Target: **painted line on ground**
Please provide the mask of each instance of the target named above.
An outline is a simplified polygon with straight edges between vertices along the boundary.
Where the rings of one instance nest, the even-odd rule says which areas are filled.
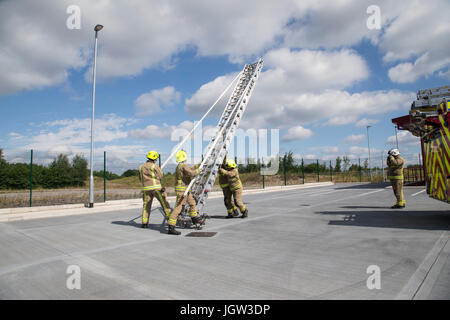
[[[449,231],[444,231],[437,240],[424,259],[417,269],[395,298],[397,300],[412,300],[416,295],[420,289],[422,285],[426,279],[437,259],[448,241],[449,235]]]
[[[426,189],[425,189],[423,190],[422,190],[411,195],[411,196],[415,196],[426,191]]]
[[[440,252],[434,263],[428,273],[426,277],[420,286],[413,299],[416,300],[420,300],[429,299],[429,296],[432,290],[434,285],[438,279],[445,265],[450,254],[450,243],[448,238],[446,244]]]

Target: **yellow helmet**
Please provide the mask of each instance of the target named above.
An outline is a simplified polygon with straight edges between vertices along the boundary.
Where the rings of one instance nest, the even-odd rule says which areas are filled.
[[[187,157],[186,152],[183,150],[181,150],[177,152],[175,156],[176,158],[177,163],[179,163],[185,161],[186,161]]]
[[[149,151],[147,154],[147,158],[151,160],[157,160],[155,159],[159,158],[159,153],[153,150]]]
[[[227,160],[226,165],[230,168],[234,168],[232,169],[236,168],[237,165],[236,164],[234,160],[232,159],[228,159],[230,160]]]

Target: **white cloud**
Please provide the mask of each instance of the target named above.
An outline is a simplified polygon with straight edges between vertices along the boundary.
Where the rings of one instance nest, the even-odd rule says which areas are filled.
[[[289,129],[285,135],[283,136],[282,140],[285,141],[290,142],[288,141],[304,140],[310,138],[313,134],[313,133],[310,129],[304,128],[301,126],[298,126],[290,128]]]
[[[387,138],[386,144],[388,144],[394,147],[397,145],[397,141],[398,138],[399,149],[403,146],[419,146],[420,144],[420,138],[416,137],[413,135],[408,131],[398,131],[397,136],[397,140],[395,134],[394,135]]]
[[[255,58],[271,48],[279,46],[308,49],[333,49],[347,47],[368,39],[380,48],[386,62],[394,64],[389,73],[393,81],[408,82],[433,73],[443,76],[448,69],[450,45],[448,38],[450,23],[448,19],[435,17],[449,11],[450,3],[446,0],[414,1],[398,1],[378,0],[377,5],[381,8],[382,31],[370,30],[366,27],[367,7],[373,3],[369,0],[321,1],[301,1],[291,0],[269,1],[249,0],[244,2],[236,0],[207,2],[199,0],[185,1],[169,0],[165,1],[151,0],[131,3],[125,0],[109,1],[97,1],[79,0],[75,3],[81,8],[81,30],[66,29],[67,7],[74,4],[71,0],[44,0],[38,1],[6,0],[0,2],[0,39],[3,48],[8,48],[0,52],[0,94],[5,94],[63,84],[73,70],[84,70],[92,64],[93,28],[96,23],[102,23],[105,27],[99,34],[99,54],[97,74],[99,79],[136,76],[149,68],[173,68],[175,56],[187,48],[194,49],[199,56],[226,56],[231,61],[241,63]],[[330,73],[331,85],[340,86],[339,79],[332,76],[334,70],[326,69]],[[304,70],[305,75],[313,69],[322,67],[322,64],[310,64]],[[348,71],[352,77],[353,67],[341,74],[345,83]],[[92,70],[86,70],[86,79],[91,82]],[[302,85],[309,85],[309,81],[304,81]]]
[[[0,2],[0,40],[4,48],[9,48],[0,52],[0,94],[58,85],[66,81],[71,70],[84,68],[92,63],[93,27],[98,23],[104,24],[104,29],[98,33],[99,40],[97,72],[98,79],[117,77],[130,77],[138,75],[148,68],[169,68],[173,66],[173,57],[186,48],[195,48],[199,56],[226,55],[233,61],[239,61],[246,57],[259,54],[274,43],[291,17],[295,6],[295,0],[288,0],[273,2],[262,2],[257,0],[241,1],[208,2],[197,0],[187,2],[171,0],[162,2],[157,0],[144,1],[131,3],[125,0],[109,1],[97,1],[79,0],[75,3],[81,10],[81,29],[70,30],[66,28],[66,19],[70,18],[66,12],[67,6],[75,4],[70,0],[45,0],[37,1],[16,0]],[[91,81],[92,72],[89,68],[85,75],[86,80]]]
[[[143,129],[135,129],[128,132],[129,137],[143,140],[160,139],[170,139],[173,132],[178,129],[185,130],[191,130],[194,124],[189,121],[184,121],[177,126],[173,125],[169,125],[165,123],[161,126],[155,125],[149,125]]]
[[[63,153],[70,157],[76,154],[88,154],[90,141],[90,118],[85,119],[66,119],[43,123],[35,127],[40,131],[31,130],[25,134],[19,135],[12,133],[9,136],[9,144],[14,146],[10,151],[14,154],[18,154],[24,150],[32,149],[41,154],[43,161],[58,154]],[[127,132],[126,128],[134,123],[134,120],[116,116],[112,113],[95,119],[94,134],[94,142],[97,143],[116,141],[127,137]]]
[[[342,89],[368,77],[369,71],[364,59],[352,50],[344,49],[336,51],[310,50],[302,50],[298,51],[285,48],[269,51],[264,58],[265,68],[269,69],[265,75],[266,81],[272,81],[269,85],[278,87],[282,86],[288,91],[298,90],[305,92],[315,92],[325,89]],[[275,81],[281,81],[277,86]]]
[[[447,69],[449,70],[439,72],[439,76],[447,80],[450,80],[450,69]]]
[[[369,16],[366,12],[367,7],[373,4],[373,1],[349,0],[345,1],[302,1],[301,5],[294,18],[294,22],[284,28],[285,44],[290,47],[309,48],[325,48],[329,49],[357,44],[363,39],[367,39],[380,48],[386,62],[397,63],[389,71],[389,76],[392,81],[400,83],[412,83],[421,77],[430,75],[449,66],[450,59],[447,53],[450,51],[450,43],[447,38],[450,31],[450,21],[446,19],[438,19],[439,13],[450,12],[450,3],[446,0],[416,1],[398,1],[380,0],[375,4],[380,7],[382,30],[369,30],[366,26],[366,21]],[[442,77],[445,71],[437,74]]]
[[[168,86],[163,88],[159,89],[152,90],[151,92],[140,95],[135,101],[136,114],[139,116],[146,116],[154,114],[161,112],[163,107],[168,107],[172,106],[180,101],[181,94],[175,90],[175,88],[171,86]]]
[[[437,18],[442,14],[450,12],[450,2],[446,0],[431,0],[426,2],[420,1],[412,1],[404,2],[402,11],[390,25],[386,28],[385,32],[380,41],[380,49],[385,53],[384,60],[388,62],[401,62],[389,69],[389,76],[392,81],[400,83],[412,83],[421,77],[430,75],[450,65],[450,59],[448,55],[450,51],[450,43],[448,40],[450,32],[450,20]],[[411,61],[402,61],[403,60],[413,60]]]
[[[314,160],[318,159],[318,158],[316,154],[308,154],[304,155],[298,154],[296,154],[292,157],[295,157],[293,158],[301,161],[301,159],[308,160]]]
[[[352,158],[361,157],[368,157],[369,152],[368,151],[369,149],[364,147],[354,146],[353,146],[348,149],[347,156],[351,156]],[[380,157],[378,155],[383,151],[375,148],[370,148],[371,157],[378,158]]]
[[[272,125],[286,128],[297,125],[309,124],[328,117],[331,124],[345,124],[356,121],[356,116],[366,113],[382,113],[389,109],[396,109],[407,100],[410,100],[411,95],[395,91],[352,94],[339,90],[350,86],[368,76],[368,70],[365,62],[359,55],[352,51],[344,49],[337,51],[304,50],[294,51],[287,49],[279,49],[268,52],[265,58],[265,67],[261,75],[247,109],[246,114],[241,123],[242,128],[261,128],[267,125]],[[230,74],[218,78],[204,85],[186,101],[185,111],[197,114],[203,114],[236,75]],[[337,119],[343,114],[347,115],[341,119]],[[375,104],[383,103],[382,107]],[[389,100],[389,104],[384,103]],[[333,88],[328,90],[324,88]]]
[[[363,118],[356,122],[356,126],[359,127],[366,127],[366,126],[375,124],[379,122],[379,120],[375,119],[371,119]]]
[[[203,85],[199,88],[195,94],[185,100],[185,111],[189,113],[198,114],[202,114],[207,111],[221,94],[233,80],[236,77],[237,73],[233,73],[222,76],[220,76],[209,82]],[[219,116],[225,107],[227,95],[231,95],[233,88],[232,86],[221,100],[215,107],[211,113],[211,115]]]
[[[285,38],[285,44],[291,47],[312,48],[332,48],[356,44],[365,38],[375,41],[381,32],[376,30],[369,30],[366,26],[366,21],[369,16],[366,12],[367,7],[373,3],[369,1],[354,0],[336,1],[298,1],[299,7],[294,22],[284,28]],[[382,23],[386,23],[386,7],[382,5],[385,1],[377,2],[382,8]]]
[[[357,144],[362,142],[366,140],[366,135],[362,134],[358,135],[350,135],[343,139],[342,142],[348,144]]]

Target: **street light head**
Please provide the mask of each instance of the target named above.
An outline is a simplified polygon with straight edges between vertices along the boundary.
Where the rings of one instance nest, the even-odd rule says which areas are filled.
[[[97,24],[94,28],[95,31],[97,32],[103,29],[103,25]]]

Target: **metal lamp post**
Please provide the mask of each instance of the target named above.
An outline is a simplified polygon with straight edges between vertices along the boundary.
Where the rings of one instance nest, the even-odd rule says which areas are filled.
[[[398,140],[397,129],[397,125],[393,126],[395,127],[395,131],[396,143],[396,147],[398,150],[399,145],[398,147]]]
[[[97,49],[97,35],[100,30],[104,27],[98,23],[94,28],[95,34],[94,54],[93,75],[93,82],[92,101],[92,105],[91,128],[91,135],[90,158],[90,176],[89,199],[89,208],[94,208],[94,189],[93,166],[93,141],[94,121],[94,117],[95,95],[95,91],[96,71]]]
[[[367,131],[368,148],[368,153],[369,157],[368,161],[370,178],[370,182],[372,182],[372,177],[371,164],[370,153],[370,149],[369,132],[369,128],[371,127],[369,124],[367,127],[366,125]]]

